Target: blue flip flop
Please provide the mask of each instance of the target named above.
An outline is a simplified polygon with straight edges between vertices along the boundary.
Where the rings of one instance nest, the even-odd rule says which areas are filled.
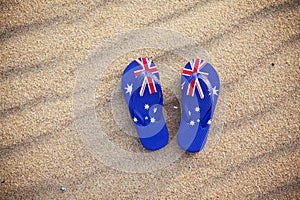
[[[152,150],[157,150],[165,146],[168,142],[168,131],[162,110],[163,104],[163,96],[158,71],[154,63],[151,59],[147,58],[138,58],[130,63],[124,71],[122,78],[122,86],[124,95],[133,121],[136,127],[137,132],[140,140],[145,149]]]
[[[182,97],[182,115],[180,125],[178,132],[178,143],[185,151],[192,152],[198,152],[204,147],[212,120],[214,110],[216,106],[220,84],[219,76],[213,66],[205,61],[200,59],[194,59],[187,63],[183,70],[182,75],[181,81]]]

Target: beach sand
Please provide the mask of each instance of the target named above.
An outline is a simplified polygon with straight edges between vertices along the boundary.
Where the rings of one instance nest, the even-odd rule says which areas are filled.
[[[300,5],[298,0],[281,0],[239,1],[235,0],[207,1],[186,0],[170,1],[103,1],[91,0],[79,3],[75,0],[57,1],[27,1],[9,0],[0,2],[0,39],[1,43],[0,60],[1,71],[0,164],[0,199],[229,199],[300,199],[299,167],[300,83]],[[121,51],[133,43],[124,41],[109,51],[103,51],[99,46],[120,36],[129,34],[128,40],[137,45],[141,35],[133,36],[130,32],[148,27],[150,39],[152,30],[161,30],[165,33],[177,33],[190,41],[194,41],[198,50],[205,50],[207,59],[214,65],[221,79],[220,96],[208,142],[203,151],[195,154],[184,153],[177,145],[176,136],[180,118],[180,97],[178,99],[180,71],[188,60],[172,50],[156,47],[160,45],[160,36],[153,39],[153,48],[141,44],[130,51]],[[142,148],[128,113],[121,91],[120,79],[124,69],[133,59],[143,56],[151,57],[161,71],[165,102],[165,111],[170,134],[170,144],[162,151],[150,152]],[[108,67],[98,66],[97,81],[93,86],[94,103],[90,110],[80,111],[87,116],[79,116],[76,97],[85,94],[81,87],[80,77],[86,78],[94,74],[90,71],[86,72],[87,76],[81,75],[82,69],[102,57],[93,57],[101,54],[109,56],[116,55],[113,59],[108,59]],[[82,120],[88,117],[95,118],[105,138],[115,145],[100,151],[99,147],[105,143],[101,135],[84,133],[94,129],[80,129]],[[196,46],[186,44],[184,50],[199,55],[192,49]],[[172,41],[169,45],[173,45],[180,41]]]

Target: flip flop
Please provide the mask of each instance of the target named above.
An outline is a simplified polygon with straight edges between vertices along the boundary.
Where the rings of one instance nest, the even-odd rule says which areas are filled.
[[[159,75],[156,67],[154,63],[151,59],[147,58],[138,58],[130,63],[124,71],[122,78],[122,85],[123,91],[132,119],[134,123],[140,140],[145,149],[152,150],[157,150],[165,146],[168,142],[168,131],[162,110],[163,104],[163,98],[162,89],[160,83]]]
[[[206,142],[207,137],[212,120],[214,110],[216,106],[220,84],[219,76],[213,66],[205,61],[200,59],[194,59],[187,63],[183,70],[182,75],[181,81],[182,97],[182,115],[180,125],[178,132],[178,143],[185,151],[192,152],[198,152],[203,149]]]

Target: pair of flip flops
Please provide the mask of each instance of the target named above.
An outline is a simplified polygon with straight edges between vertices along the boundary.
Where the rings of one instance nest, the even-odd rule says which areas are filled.
[[[149,150],[157,150],[162,148],[168,144],[168,129],[162,112],[163,104],[163,95],[158,71],[154,63],[151,59],[142,57],[135,60],[130,63],[124,71],[122,78],[122,85],[124,94],[131,116],[136,128],[138,135],[143,146]],[[219,78],[217,72],[210,64],[203,60],[199,59],[194,59],[187,63],[183,70],[181,79],[182,99],[182,113],[180,125],[178,132],[178,143],[185,151],[192,152],[198,152],[204,147],[211,123],[214,110],[216,106],[220,84]]]

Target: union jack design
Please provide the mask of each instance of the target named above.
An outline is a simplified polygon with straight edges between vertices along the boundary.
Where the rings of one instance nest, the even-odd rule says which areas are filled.
[[[153,73],[158,73],[156,66],[151,66],[151,60],[147,58],[141,58],[141,62],[139,59],[134,60],[142,67],[142,69],[134,71],[135,78],[136,77],[140,75],[140,74],[145,72],[149,72],[155,74]],[[146,74],[144,78],[140,92],[140,96],[143,96],[147,85],[150,93],[150,94],[158,92],[157,91],[155,84],[155,81],[150,77]]]
[[[199,73],[203,75],[208,78],[208,73],[203,72],[199,71],[205,66],[207,62],[203,60],[197,59],[195,59],[188,64],[183,70],[182,75],[190,77],[191,76],[196,73]],[[202,99],[204,98],[204,94],[200,85],[199,81],[197,77],[193,77],[195,78],[189,83],[187,91],[187,95],[190,96],[194,96],[195,90],[196,87],[200,95],[201,100]],[[184,83],[182,86],[183,87]]]

